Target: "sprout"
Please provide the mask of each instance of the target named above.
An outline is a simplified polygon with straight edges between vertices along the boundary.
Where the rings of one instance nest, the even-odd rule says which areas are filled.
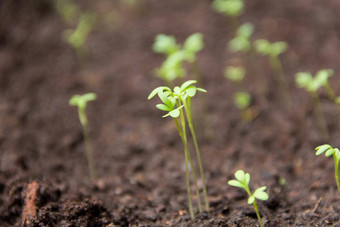
[[[203,40],[203,35],[200,33],[194,33],[187,38],[182,46],[176,43],[176,39],[172,36],[161,34],[157,35],[154,43],[152,48],[154,52],[159,53],[166,55],[166,59],[163,63],[161,67],[155,70],[157,76],[159,77],[169,84],[171,84],[174,80],[178,78],[182,78],[186,75],[186,71],[182,64],[186,61],[192,65],[192,71],[198,81],[200,81],[200,73],[198,68],[196,59],[196,55],[199,51],[203,49],[204,45]]]
[[[79,22],[76,28],[75,29],[71,29],[65,30],[64,35],[67,41],[76,51],[77,56],[80,61],[83,61],[87,51],[85,44],[89,35],[91,32],[96,22],[96,18],[97,18],[96,14],[89,12],[85,13],[82,13],[79,18]]]
[[[234,102],[236,105],[240,110],[244,110],[248,108],[250,106],[251,100],[251,95],[250,97],[249,93],[245,92],[237,92],[236,94],[235,92],[234,98]]]
[[[234,53],[237,52],[241,52],[245,53],[249,51],[251,48],[250,38],[254,31],[254,28],[252,24],[250,23],[246,23],[244,24],[238,28],[235,38],[231,40],[228,44],[228,47],[230,51]]]
[[[190,187],[189,164],[192,168],[192,173],[194,181],[198,203],[198,207],[201,214],[202,212],[202,207],[201,203],[200,194],[198,187],[195,170],[194,171],[191,155],[189,151],[187,140],[186,127],[186,123],[188,122],[189,127],[193,140],[195,147],[203,188],[203,193],[205,202],[205,206],[206,210],[209,210],[209,205],[205,182],[205,180],[201,158],[197,141],[192,119],[191,110],[191,98],[195,96],[198,91],[203,92],[207,92],[203,88],[197,88],[194,84],[198,82],[194,80],[189,80],[181,85],[180,87],[176,86],[173,91],[168,87],[163,86],[157,88],[152,91],[148,97],[148,99],[151,99],[157,95],[163,103],[157,104],[156,107],[161,110],[167,113],[162,117],[172,117],[174,120],[178,131],[183,143],[184,147],[185,158],[186,174],[186,180],[188,197],[188,201],[190,214],[192,219],[194,219],[194,214],[191,197]],[[181,124],[177,121],[179,117]]]
[[[71,23],[74,22],[79,15],[80,11],[77,5],[71,0],[57,0],[59,1],[55,1],[55,4],[57,11],[64,21],[69,24],[73,24]]]
[[[312,98],[316,116],[321,132],[323,139],[324,140],[328,140],[329,136],[325,118],[323,113],[319,95],[318,90],[323,87],[327,87],[329,85],[328,80],[328,76],[329,78],[332,74],[332,70],[321,70],[316,73],[314,79],[311,73],[303,72],[296,73],[295,78],[296,83],[299,88],[303,88],[309,93]],[[336,102],[336,98],[334,98],[334,102]]]
[[[243,81],[245,74],[245,69],[242,67],[227,66],[225,70],[225,77],[233,82],[237,83],[241,83]]]
[[[78,108],[78,114],[83,130],[83,134],[85,143],[86,157],[87,159],[90,176],[91,181],[92,181],[96,178],[96,174],[94,161],[93,156],[93,150],[91,141],[90,136],[88,130],[88,119],[86,114],[86,110],[87,102],[96,100],[97,97],[95,93],[86,93],[88,94],[80,95],[75,95],[69,100],[69,104],[72,106],[77,106]]]
[[[234,17],[238,17],[243,11],[244,5],[242,0],[214,0],[212,4],[212,8],[216,11],[220,13],[224,14],[227,16]]]
[[[246,173],[242,170],[239,170],[235,172],[235,176],[236,180],[230,180],[229,179],[228,184],[232,186],[241,188],[245,190],[247,192],[248,196],[248,204],[253,204],[260,226],[263,227],[263,225],[256,201],[256,199],[262,200],[264,201],[268,200],[269,196],[268,195],[265,191],[267,187],[265,186],[260,187],[253,192],[252,194],[249,188],[250,178],[250,174]]]
[[[277,42],[271,43],[267,40],[261,39],[254,42],[255,48],[258,53],[264,56],[268,56],[269,57],[270,65],[277,78],[276,77],[277,81],[281,95],[286,104],[289,108],[291,105],[291,96],[290,96],[288,83],[284,75],[282,65],[280,60],[279,55],[286,51],[288,48],[288,44],[285,42]]]
[[[325,155],[327,157],[333,156],[334,160],[335,170],[335,176],[337,187],[339,193],[340,195],[340,191],[339,174],[339,166],[340,156],[340,152],[338,148],[334,148],[328,144],[324,144],[315,148],[317,156],[322,154],[322,153],[326,152]]]

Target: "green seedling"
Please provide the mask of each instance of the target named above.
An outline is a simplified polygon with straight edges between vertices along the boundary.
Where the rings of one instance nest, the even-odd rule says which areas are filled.
[[[285,101],[285,102],[290,108],[291,104],[291,96],[290,96],[288,83],[284,75],[284,74],[281,62],[279,56],[288,49],[288,44],[285,42],[277,42],[271,43],[267,40],[261,39],[256,41],[255,42],[255,48],[257,52],[264,56],[268,56],[269,57],[270,65],[273,71],[277,77],[277,82],[282,96]]]
[[[246,71],[245,71],[244,67],[240,66],[229,66],[225,68],[225,71],[224,76],[233,83],[237,86],[243,87],[243,80],[245,76]]]
[[[167,57],[160,68],[156,69],[156,75],[162,79],[167,83],[171,85],[174,80],[178,78],[182,78],[186,75],[186,71],[183,65],[185,61],[190,63],[192,68],[192,73],[196,76],[197,81],[201,81],[199,69],[197,65],[196,54],[204,48],[203,39],[203,35],[199,33],[196,33],[191,35],[187,38],[182,46],[176,43],[175,37],[162,34],[156,36],[155,41],[153,47],[154,52],[163,54]]]
[[[247,53],[248,52],[251,50],[251,45],[250,38],[254,31],[254,28],[252,24],[250,23],[245,23],[237,29],[235,38],[232,39],[228,44],[228,49],[232,52],[234,53],[239,52]]]
[[[79,18],[79,22],[76,28],[74,29],[69,29],[64,32],[64,35],[68,43],[75,49],[77,56],[80,61],[82,63],[87,53],[87,49],[85,45],[89,35],[93,29],[96,23],[96,18],[97,18],[96,14],[88,12],[86,13],[82,13]]]
[[[244,5],[243,1],[241,0],[214,0],[212,3],[212,8],[217,12],[225,15],[231,17],[235,17],[233,18],[240,16],[243,11]]]
[[[335,176],[337,187],[339,193],[340,195],[340,191],[339,174],[339,166],[340,156],[340,152],[338,148],[334,148],[328,144],[324,144],[315,148],[317,156],[322,154],[322,153],[326,152],[325,155],[327,157],[333,156],[334,160],[335,170]]]
[[[88,129],[88,119],[86,114],[86,110],[87,102],[96,100],[97,97],[95,93],[86,93],[88,94],[80,95],[75,95],[69,100],[69,104],[72,106],[77,106],[78,108],[78,115],[82,126],[84,139],[85,143],[86,157],[87,159],[90,176],[91,181],[93,181],[96,177],[95,165],[93,155],[93,149]]]
[[[235,104],[241,112],[241,117],[243,122],[250,122],[253,120],[253,116],[252,112],[250,108],[251,101],[251,97],[249,93],[245,92],[236,92],[234,95],[234,102]]]
[[[321,132],[323,140],[328,140],[329,136],[329,134],[321,103],[318,91],[321,87],[325,86],[326,83],[328,83],[327,77],[324,76],[330,72],[326,70],[321,70],[313,77],[310,73],[304,72],[300,72],[295,75],[296,83],[298,87],[303,88],[309,93],[312,98],[316,116]]]
[[[242,170],[239,170],[235,172],[235,176],[236,180],[230,180],[229,179],[228,184],[232,186],[241,188],[245,190],[247,192],[248,196],[248,204],[253,204],[260,226],[263,227],[262,219],[261,218],[256,201],[256,199],[258,199],[264,201],[268,200],[269,196],[268,195],[265,191],[267,187],[265,186],[260,187],[253,192],[252,194],[249,188],[250,178],[250,174],[246,173]]]
[[[55,6],[57,10],[57,11],[61,17],[66,23],[71,24],[74,22],[75,22],[79,15],[80,11],[79,7],[71,0],[57,0],[59,1],[55,1]]]
[[[207,193],[203,168],[199,149],[192,119],[191,108],[191,99],[196,95],[197,91],[206,92],[206,90],[197,87],[193,85],[198,82],[194,80],[189,80],[181,85],[180,87],[176,86],[173,91],[168,87],[163,86],[155,89],[151,92],[148,98],[149,100],[158,95],[163,104],[157,104],[156,107],[161,110],[167,113],[162,117],[167,117],[169,116],[173,118],[182,141],[184,146],[185,159],[186,173],[186,179],[188,199],[188,203],[190,215],[193,220],[194,218],[194,213],[192,203],[190,188],[190,183],[189,166],[191,167],[192,175],[196,191],[196,196],[197,196],[199,212],[202,213],[202,208],[199,189],[191,155],[189,151],[188,144],[186,129],[186,125],[188,124],[194,144],[200,172],[200,176],[202,181],[203,188],[203,192],[206,210],[209,210],[209,205]],[[180,121],[179,124],[178,117]]]

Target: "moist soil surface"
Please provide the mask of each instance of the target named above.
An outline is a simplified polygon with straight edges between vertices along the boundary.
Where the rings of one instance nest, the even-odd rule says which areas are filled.
[[[323,1],[288,0],[284,1],[260,0],[246,1],[244,13],[239,19],[233,21],[211,9],[211,1],[205,0],[168,1],[142,0],[132,7],[109,1],[79,1],[80,8],[101,13],[115,11],[114,20],[107,23],[100,20],[88,39],[86,60],[80,61],[73,50],[62,38],[63,31],[69,27],[61,18],[50,1],[3,0],[0,6],[0,226],[258,226],[255,212],[247,203],[246,193],[227,184],[236,170],[243,169],[251,174],[251,189],[266,185],[270,197],[268,201],[258,203],[264,226],[340,226],[340,201],[334,178],[334,166],[331,158],[315,157],[314,147],[327,142],[335,147],[340,146],[337,110],[323,91],[319,92],[330,135],[330,139],[322,140],[310,96],[294,85],[294,73],[301,71],[315,72],[323,68],[333,68],[336,72],[330,81],[337,94],[340,88],[339,66],[340,52],[340,2],[335,0]],[[174,35],[181,44],[193,32],[201,32],[204,36],[205,48],[197,55],[198,63],[202,76],[202,86],[209,92],[205,94],[199,94],[193,99],[194,114],[205,173],[211,210],[199,214],[194,196],[196,218],[193,222],[188,214],[183,146],[172,119],[161,117],[163,113],[155,108],[156,100],[148,101],[147,97],[151,90],[164,83],[153,75],[153,69],[160,66],[165,57],[152,52],[151,47],[155,36],[160,33]],[[250,21],[256,28],[251,40],[263,38],[273,41],[286,41],[290,47],[281,57],[293,104],[289,107],[283,102],[276,81],[266,58],[252,52],[245,54],[231,54],[226,48],[227,42],[234,36],[237,25]],[[67,105],[71,95],[96,91],[99,100],[89,103],[87,109],[98,178],[90,183],[81,128],[75,107]],[[247,70],[245,84],[253,99],[251,107],[256,115],[251,123],[242,123],[238,109],[234,106],[232,97],[236,89],[223,76],[224,66],[243,63]],[[193,78],[188,67],[188,78]]]

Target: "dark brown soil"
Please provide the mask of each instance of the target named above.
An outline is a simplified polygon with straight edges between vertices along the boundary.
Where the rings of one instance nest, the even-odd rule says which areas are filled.
[[[50,1],[2,0],[0,4],[0,226],[164,226],[257,226],[257,220],[251,206],[247,205],[245,192],[226,185],[236,170],[241,168],[252,174],[251,187],[267,185],[270,200],[258,203],[266,226],[340,226],[340,202],[334,178],[333,161],[329,158],[314,156],[314,146],[327,142],[336,147],[340,145],[336,109],[327,99],[325,93],[320,93],[331,136],[330,141],[321,141],[310,98],[306,92],[294,86],[294,73],[301,71],[315,72],[322,68],[334,68],[335,76],[330,80],[338,95],[340,87],[340,22],[339,18],[340,4],[338,0],[320,1],[290,0],[284,1],[262,0],[246,1],[246,9],[239,22],[252,22],[256,29],[252,39],[266,38],[272,41],[287,41],[290,50],[281,57],[293,100],[293,108],[286,108],[280,99],[274,77],[265,58],[254,54],[248,56],[230,54],[226,49],[227,42],[233,37],[235,28],[226,17],[212,11],[209,0],[174,0],[170,1],[140,0],[135,8],[122,7],[118,2],[104,1],[79,1],[84,9],[97,11],[116,10],[116,23],[105,25],[102,21],[88,39],[89,52],[86,64],[79,66],[74,50],[61,39],[62,31],[68,27],[59,17]],[[175,126],[170,119],[162,119],[160,111],[155,108],[156,100],[147,101],[148,92],[163,83],[153,76],[152,70],[159,66],[164,58],[150,51],[154,38],[159,33],[175,35],[180,42],[195,31],[204,33],[205,48],[197,58],[203,77],[203,86],[209,92],[196,98],[195,106],[205,105],[206,112],[196,114],[199,125],[200,142],[211,208],[209,212],[197,214],[195,220],[191,222],[187,207],[183,147]],[[248,124],[242,124],[231,97],[235,90],[223,76],[224,66],[235,61],[243,61],[247,68],[246,85],[254,100],[253,105],[258,111],[256,119]],[[95,158],[99,178],[93,183],[89,182],[81,128],[75,108],[67,105],[71,95],[90,91],[98,93],[98,100],[89,104],[88,112],[95,151]],[[262,92],[264,85],[269,88],[267,94]],[[285,185],[278,184],[283,177],[286,181]]]

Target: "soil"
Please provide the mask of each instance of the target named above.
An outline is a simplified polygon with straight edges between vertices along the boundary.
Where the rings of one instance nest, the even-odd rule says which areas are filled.
[[[243,169],[250,173],[252,189],[266,184],[270,200],[258,203],[265,226],[340,226],[340,201],[335,184],[333,161],[329,158],[314,156],[314,147],[326,142],[335,147],[339,146],[340,129],[337,125],[337,111],[324,92],[320,93],[322,103],[331,137],[328,141],[322,141],[310,98],[307,93],[294,85],[294,73],[301,71],[315,72],[322,68],[333,68],[336,73],[330,80],[337,94],[340,88],[339,66],[340,52],[340,2],[335,0],[323,1],[288,0],[284,1],[260,0],[246,1],[245,13],[234,24],[224,16],[213,11],[208,0],[174,0],[170,1],[140,0],[135,7],[122,6],[118,1],[78,1],[81,8],[101,13],[115,10],[115,20],[109,24],[100,21],[94,32],[89,36],[87,61],[79,64],[73,49],[61,39],[63,30],[69,27],[60,17],[50,1],[5,0],[0,2],[0,226],[259,226],[252,206],[246,204],[246,192],[226,184],[236,170]],[[205,48],[198,55],[198,64],[202,74],[202,86],[209,91],[206,95],[199,94],[193,102],[211,209],[199,215],[192,222],[187,208],[183,146],[172,120],[161,118],[162,113],[154,107],[156,100],[147,101],[148,92],[163,83],[153,75],[153,69],[160,65],[164,57],[151,51],[155,35],[162,33],[174,35],[180,43],[193,32],[201,32],[204,36]],[[287,41],[290,49],[281,57],[293,102],[289,109],[281,100],[275,79],[266,58],[254,54],[232,54],[226,50],[226,44],[234,35],[236,25],[249,21],[256,27],[252,40],[264,38],[274,41]],[[233,104],[232,96],[236,89],[223,77],[224,66],[241,62],[247,67],[246,85],[253,98],[252,106],[257,112],[256,118],[246,125],[240,121],[240,114]],[[91,91],[98,93],[98,100],[89,104],[87,109],[95,153],[98,176],[95,182],[90,183],[81,128],[75,108],[67,104],[72,95]]]

